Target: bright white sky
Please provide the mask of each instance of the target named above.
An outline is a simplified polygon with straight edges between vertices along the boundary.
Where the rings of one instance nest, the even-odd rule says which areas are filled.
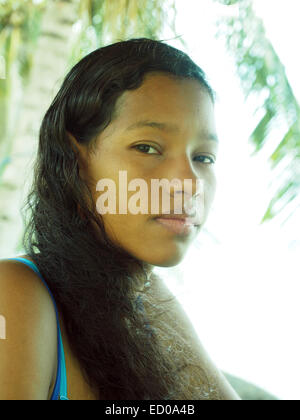
[[[300,285],[298,272],[300,244],[299,232],[300,228],[299,213],[284,228],[276,220],[261,227],[259,223],[271,196],[268,188],[272,175],[264,156],[250,157],[251,148],[248,142],[248,138],[255,124],[249,107],[244,102],[238,79],[235,75],[233,61],[228,55],[221,41],[215,38],[215,21],[218,14],[224,11],[224,7],[218,7],[210,0],[177,0],[177,33],[183,36],[188,46],[187,52],[206,72],[219,97],[216,107],[218,130],[221,141],[220,157],[218,165],[219,183],[214,209],[207,225],[210,236],[201,234],[183,262],[174,268],[156,270],[164,276],[170,289],[181,294],[179,298],[191,319],[206,349],[219,368],[258,385],[283,400],[300,399],[299,375],[300,371],[299,305]],[[300,99],[300,64],[298,43],[300,38],[300,5],[298,0],[252,0],[257,14],[263,18],[267,32],[285,66],[289,78],[296,95]],[[178,41],[168,41],[171,45],[184,49]],[[166,31],[165,39],[171,38],[170,32]]]

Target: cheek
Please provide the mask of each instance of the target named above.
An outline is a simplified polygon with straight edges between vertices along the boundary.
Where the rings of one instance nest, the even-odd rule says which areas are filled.
[[[207,175],[204,179],[204,203],[206,216],[209,212],[215,197],[216,193],[217,186],[217,182],[216,175],[214,171],[210,172],[212,173],[207,174]]]
[[[140,260],[148,262],[148,263],[157,262],[159,258],[164,258],[165,248],[161,246],[163,242],[162,237],[157,238],[156,230],[152,221],[149,221],[149,218],[142,215],[121,215],[113,217],[112,215],[103,216],[106,233],[112,241],[134,257]]]
[[[141,227],[142,222],[139,215],[135,215],[127,214],[128,215],[109,214],[101,215],[103,220],[105,229],[109,237],[114,241],[120,243],[123,247],[125,243],[129,243],[139,242],[139,231],[143,233],[143,229]]]
[[[208,186],[209,194],[211,197],[213,199],[216,193],[217,185],[217,180],[215,172],[212,172],[212,173],[209,178],[208,182]]]

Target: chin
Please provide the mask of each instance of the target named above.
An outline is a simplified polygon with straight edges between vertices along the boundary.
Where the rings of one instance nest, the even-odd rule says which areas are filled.
[[[167,256],[163,256],[163,255],[158,258],[150,258],[152,259],[147,258],[146,262],[154,266],[159,267],[173,267],[179,264],[183,261],[185,255],[181,253],[177,254],[179,253]]]
[[[165,268],[170,267],[174,267],[181,263],[182,262],[182,258],[181,260],[174,262],[168,262],[153,264],[154,265],[157,267],[163,267]]]

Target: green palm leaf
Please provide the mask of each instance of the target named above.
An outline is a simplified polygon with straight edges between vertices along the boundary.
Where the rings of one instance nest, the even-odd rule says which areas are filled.
[[[270,167],[274,170],[274,185],[276,185],[276,191],[261,221],[269,220],[289,207],[290,213],[296,210],[297,204],[297,199],[300,189],[300,152],[300,109],[287,77],[284,66],[266,35],[262,20],[255,15],[251,0],[238,0],[234,1],[214,0],[230,7],[238,8],[238,15],[224,18],[220,22],[218,35],[225,38],[228,51],[234,56],[238,75],[246,98],[250,96],[257,98],[257,106],[254,112],[258,111],[263,115],[249,138],[254,148],[254,153],[258,153],[267,145],[274,148],[269,158]],[[278,138],[278,127],[284,128],[283,137]]]

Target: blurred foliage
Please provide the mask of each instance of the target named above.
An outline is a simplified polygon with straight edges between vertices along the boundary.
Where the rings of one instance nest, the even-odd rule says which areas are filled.
[[[6,167],[10,161],[10,151],[12,144],[13,131],[16,125],[19,104],[16,100],[21,100],[21,93],[15,91],[24,86],[28,80],[35,51],[36,42],[38,38],[41,18],[45,7],[45,0],[37,2],[32,0],[0,0],[0,54],[3,58],[5,63],[5,79],[0,79],[0,178]]]
[[[1,9],[0,10],[0,50],[6,59],[7,71],[9,77],[9,70],[14,61],[18,61],[21,76],[26,78],[29,74],[30,68],[34,54],[34,50],[39,34],[39,26],[41,17],[45,8],[45,0],[36,1],[30,0],[0,0]]]
[[[250,140],[254,147],[254,153],[260,152],[267,146],[269,151],[272,146],[272,151],[269,157],[270,165],[274,172],[274,197],[264,215],[263,221],[271,219],[289,206],[291,216],[297,207],[296,197],[300,194],[300,109],[288,80],[284,67],[272,45],[266,36],[263,21],[255,15],[251,0],[214,0],[229,7],[238,8],[238,14],[234,13],[221,19],[218,23],[218,37],[224,37],[228,51],[234,56],[238,73],[245,96],[257,104],[254,111],[259,123],[250,136]]]
[[[90,0],[81,0],[80,5],[78,21],[74,30],[77,37],[77,41],[73,50],[70,56],[68,67],[70,68],[84,56],[95,49],[108,44],[126,39],[140,37],[148,37],[154,39],[160,39],[160,34],[165,26],[169,25],[176,37],[175,23],[176,15],[175,0],[120,0],[116,1]]]

